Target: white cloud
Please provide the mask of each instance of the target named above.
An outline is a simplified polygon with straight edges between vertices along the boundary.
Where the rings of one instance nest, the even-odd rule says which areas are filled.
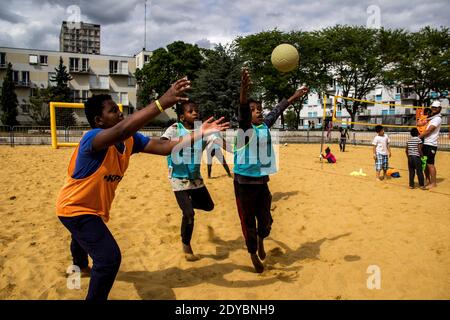
[[[378,0],[369,1],[347,0],[313,1],[279,0],[271,1],[241,0],[187,0],[148,0],[147,49],[155,49],[177,40],[201,44],[230,42],[236,36],[277,28],[281,30],[313,30],[337,24],[365,25],[368,17],[366,11],[368,6],[375,5],[380,7],[382,26],[390,28],[402,28],[415,31],[426,25],[438,26],[450,26],[447,13],[448,1],[440,0],[423,1],[419,0],[402,0],[398,1]],[[2,11],[0,15],[0,46],[7,46],[59,50],[58,39],[61,22],[70,16],[66,11],[70,5],[79,5],[84,21],[101,24],[101,52],[107,54],[122,54],[131,55],[139,51],[144,45],[144,0],[125,1],[121,0],[50,0],[44,1],[30,0],[2,1]]]

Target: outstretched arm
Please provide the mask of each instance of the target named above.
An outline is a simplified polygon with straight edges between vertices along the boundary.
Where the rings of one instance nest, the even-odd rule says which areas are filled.
[[[92,148],[94,151],[98,151],[125,140],[133,135],[146,124],[161,113],[155,102],[151,102],[148,106],[135,113],[121,121],[113,127],[103,130],[95,136],[92,142]],[[162,108],[165,109],[169,108],[178,102],[183,100],[187,100],[189,98],[183,96],[184,92],[190,88],[190,81],[185,77],[175,82],[171,87],[159,100]]]
[[[151,139],[142,152],[160,155],[169,155],[175,147],[179,150],[189,145],[193,142],[204,137],[214,133],[222,131],[229,128],[229,122],[223,122],[225,117],[223,117],[215,121],[214,122],[212,117],[203,123],[200,129],[194,131],[190,134],[182,137],[179,139],[170,140],[162,139]]]
[[[297,90],[288,100],[284,99],[265,117],[264,122],[269,128],[273,126],[273,125],[276,121],[286,109],[288,107],[301,97],[305,95],[309,90],[307,87],[303,86]]]
[[[250,107],[248,103],[248,92],[251,84],[250,73],[245,67],[242,71],[241,81],[240,94],[240,104],[238,110],[238,118],[239,128],[246,130],[251,127],[251,121],[252,117]]]

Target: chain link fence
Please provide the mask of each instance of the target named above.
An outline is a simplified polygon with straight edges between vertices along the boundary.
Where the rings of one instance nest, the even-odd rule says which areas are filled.
[[[17,126],[13,127],[5,126],[0,126],[0,145],[8,145],[12,146],[21,145],[51,145],[51,132],[50,127],[40,126]],[[322,139],[322,131],[314,130],[282,131],[273,129],[273,133],[277,136],[279,143],[321,143]],[[58,142],[79,142],[81,138],[91,127],[57,127]],[[346,144],[361,145],[371,145],[373,139],[376,133],[367,131],[349,131],[349,137]],[[391,131],[386,133],[390,138],[392,147],[405,147],[410,135],[408,132],[397,132]],[[450,151],[450,133],[441,131],[440,135],[438,149],[443,150]],[[161,128],[143,128],[139,132],[149,137],[159,137],[164,133],[165,129]],[[324,132],[324,143],[328,144],[333,143],[339,143],[340,135],[339,131],[333,131],[329,133]],[[235,136],[235,132],[227,130],[226,138],[230,143]]]

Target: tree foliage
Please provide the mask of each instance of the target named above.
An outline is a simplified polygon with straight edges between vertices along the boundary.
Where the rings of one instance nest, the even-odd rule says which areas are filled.
[[[15,92],[15,87],[12,76],[12,66],[10,62],[7,67],[5,78],[4,78],[1,92],[0,103],[2,111],[1,120],[4,125],[13,126],[19,124],[16,118],[18,114],[18,101],[17,96]]]
[[[188,94],[200,107],[201,117],[206,118],[212,116],[216,118],[223,116],[230,120],[234,117],[239,101],[240,75],[242,65],[241,60],[230,47],[225,47],[219,44],[215,49],[211,55],[211,52],[205,61],[202,69],[197,74],[197,76],[193,83],[193,90]]]

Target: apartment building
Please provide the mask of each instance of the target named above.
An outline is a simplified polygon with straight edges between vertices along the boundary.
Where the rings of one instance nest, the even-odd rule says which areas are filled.
[[[53,85],[51,78],[55,75],[55,69],[58,65],[61,56],[68,71],[73,78],[69,84],[72,94],[72,102],[83,102],[93,94],[105,93],[110,94],[117,103],[123,104],[125,115],[132,113],[137,106],[136,95],[137,88],[134,74],[136,70],[136,56],[127,56],[87,54],[63,52],[43,50],[0,47],[0,88],[6,73],[7,64],[11,63],[13,67],[13,79],[15,83],[19,106],[19,115],[17,119],[21,125],[32,125],[33,121],[29,115],[30,97],[35,93],[35,88],[45,88]],[[176,117],[174,110],[168,110],[155,120],[167,121]],[[77,114],[80,126],[87,124],[83,111],[79,110]]]
[[[93,54],[100,55],[101,41],[101,34],[100,25],[81,22],[71,22],[63,21],[61,26],[60,37],[60,51],[65,52],[89,54]]]
[[[413,89],[406,86],[400,86],[391,88],[379,85],[365,96],[365,100],[372,101],[375,103],[370,103],[363,107],[360,107],[356,115],[355,121],[373,124],[412,125],[415,123],[415,109],[406,107],[417,104],[418,96],[413,91]],[[308,128],[309,121],[314,121],[316,128],[321,128],[323,113],[323,94],[314,93],[310,93],[305,101],[300,114],[301,119],[300,124],[300,128]],[[342,87],[335,83],[327,88],[326,111],[327,116],[331,116],[333,111],[334,97],[342,95]],[[345,121],[351,122],[350,115],[344,105],[342,98],[337,98],[336,117],[344,121],[345,128]],[[446,115],[450,114],[449,109],[443,109],[441,114]],[[432,99],[439,96],[433,92],[429,94]],[[443,117],[444,124],[447,124],[449,118]],[[391,105],[396,103],[396,107]],[[361,129],[365,126],[359,126]],[[354,94],[350,93],[350,97]]]

